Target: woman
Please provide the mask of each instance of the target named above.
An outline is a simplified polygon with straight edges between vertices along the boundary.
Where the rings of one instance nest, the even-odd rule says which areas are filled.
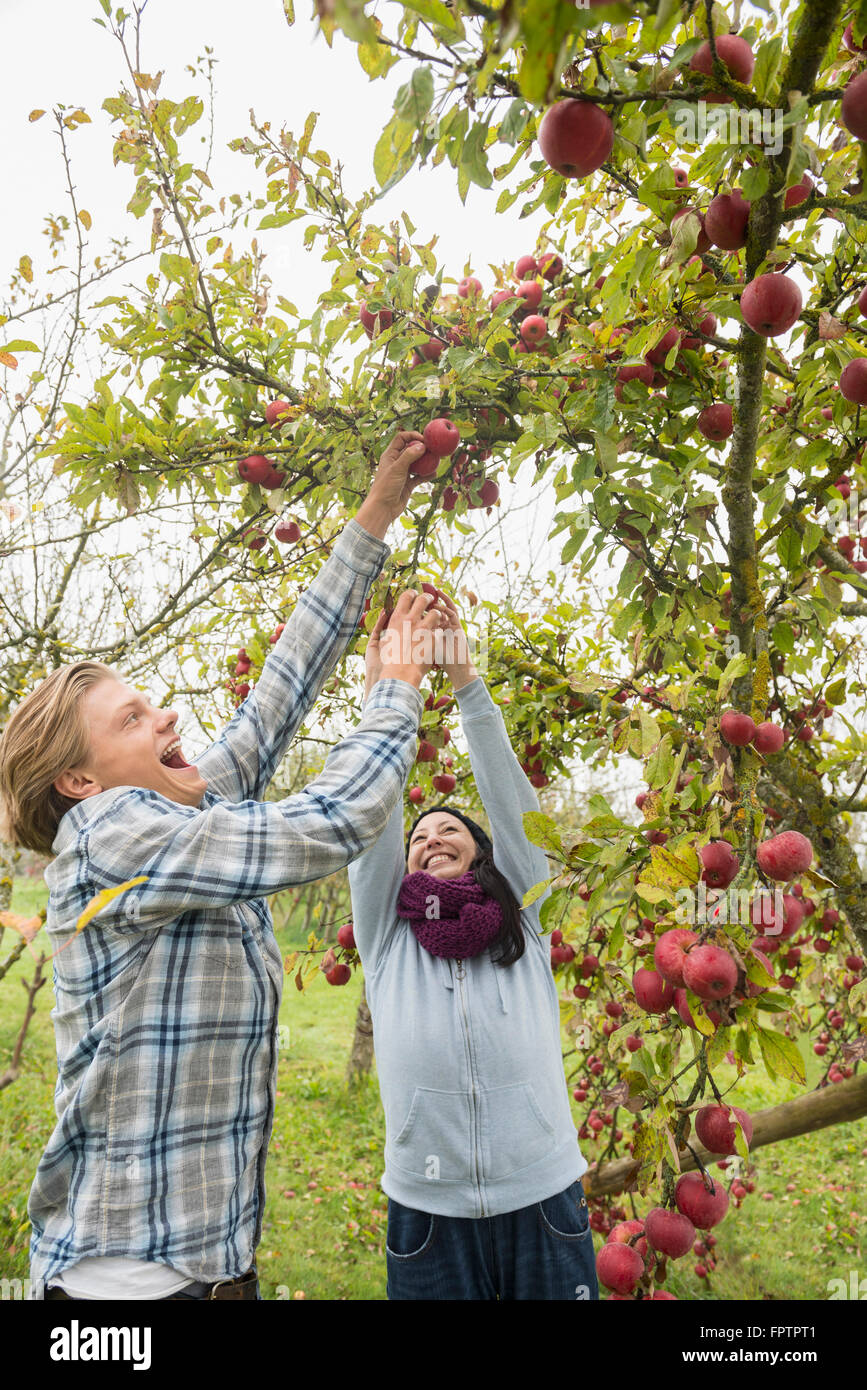
[[[455,604],[444,595],[440,602],[459,659],[442,667],[454,686],[476,783],[493,831],[493,844],[480,826],[454,808],[439,807],[419,815],[404,846],[402,808],[397,805],[380,839],[349,867],[355,937],[365,974],[386,1123],[385,1170],[381,1184],[388,1198],[387,1289],[389,1299],[569,1299],[598,1297],[589,1215],[580,1179],[587,1166],[578,1147],[562,1062],[558,999],[536,904],[520,909],[524,892],[550,875],[545,855],[524,836],[522,814],[539,808],[537,797],[516,760],[501,715],[471,661]],[[368,690],[379,672],[379,618],[366,651]]]

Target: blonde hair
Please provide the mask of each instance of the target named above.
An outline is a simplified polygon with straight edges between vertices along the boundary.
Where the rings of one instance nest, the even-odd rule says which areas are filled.
[[[118,679],[117,673],[98,661],[80,661],[56,669],[25,698],[10,717],[0,738],[0,837],[8,843],[50,854],[62,816],[78,802],[59,793],[52,783],[65,770],[84,762],[90,748],[90,732],[83,710],[83,698],[94,685],[106,678]]]

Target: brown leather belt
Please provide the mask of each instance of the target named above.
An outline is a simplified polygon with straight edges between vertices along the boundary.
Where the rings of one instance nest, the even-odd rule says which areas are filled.
[[[218,1281],[211,1285],[195,1284],[157,1301],[185,1301],[197,1299],[204,1301],[256,1301],[258,1292],[257,1269],[254,1267],[245,1274],[236,1278]],[[79,1301],[58,1286],[49,1286],[44,1293],[45,1300],[58,1300]],[[190,1289],[194,1287],[201,1291],[197,1294],[191,1294]]]

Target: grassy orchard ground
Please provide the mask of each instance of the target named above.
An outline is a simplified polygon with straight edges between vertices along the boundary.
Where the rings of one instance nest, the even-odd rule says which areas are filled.
[[[349,1090],[343,1080],[361,984],[357,973],[345,988],[332,988],[317,980],[303,996],[287,982],[280,1020],[290,1033],[279,1063],[277,1112],[268,1163],[268,1201],[258,1259],[264,1297],[367,1300],[385,1298],[384,1240],[387,1202],[379,1187],[384,1130],[375,1080]],[[867,1125],[861,1120],[757,1150],[755,1157],[755,1191],[716,1228],[718,1265],[709,1288],[693,1274],[694,1257],[671,1262],[667,1287],[681,1299],[827,1299],[829,1279],[848,1279],[851,1269],[863,1271],[867,1222]],[[25,1206],[33,1173],[52,1128],[55,1071],[50,986],[45,986],[28,1036],[21,1078],[0,1096],[0,1278],[27,1277],[29,1228]],[[769,1080],[759,1066],[730,1098],[751,1112],[801,1093],[796,1086]],[[20,1019],[24,993],[6,980],[0,987],[0,1070],[8,1063]],[[11,909],[30,914],[46,899],[41,880],[17,879]],[[286,929],[278,934],[284,952],[301,943]],[[9,976],[29,974],[30,958],[25,955]],[[820,1072],[815,1058],[808,1075],[813,1084]],[[722,1068],[720,1080],[730,1080],[734,1069]],[[592,1159],[594,1145],[586,1143],[583,1151]],[[566,1064],[570,1076],[576,1062],[573,1056]]]

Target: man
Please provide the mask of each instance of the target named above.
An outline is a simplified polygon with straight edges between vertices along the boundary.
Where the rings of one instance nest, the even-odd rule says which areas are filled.
[[[398,799],[415,754],[427,646],[413,639],[441,623],[425,595],[401,594],[390,624],[408,637],[369,698],[359,726],[332,751],[320,776],[301,793],[274,804],[261,799],[289,742],[356,630],[367,593],[389,552],[382,538],[418,483],[407,471],[424,446],[412,432],[398,434],[383,456],[366,500],[333,546],[332,555],[297,604],[257,683],[220,738],[191,766],[182,755],[175,711],[158,709],[99,662],[81,662],[54,672],[15,710],[0,741],[0,801],[5,839],[56,855],[46,872],[50,893],[46,928],[56,950],[57,1124],[37,1170],[30,1197],[32,1278],[35,1298],[258,1299],[254,1256],[262,1223],[265,1160],[273,1116],[277,1062],[276,1029],[284,969],[265,897],[291,885],[316,880],[348,864],[377,839]],[[116,896],[79,935],[73,930],[83,908],[96,894],[141,876],[146,879]]]

